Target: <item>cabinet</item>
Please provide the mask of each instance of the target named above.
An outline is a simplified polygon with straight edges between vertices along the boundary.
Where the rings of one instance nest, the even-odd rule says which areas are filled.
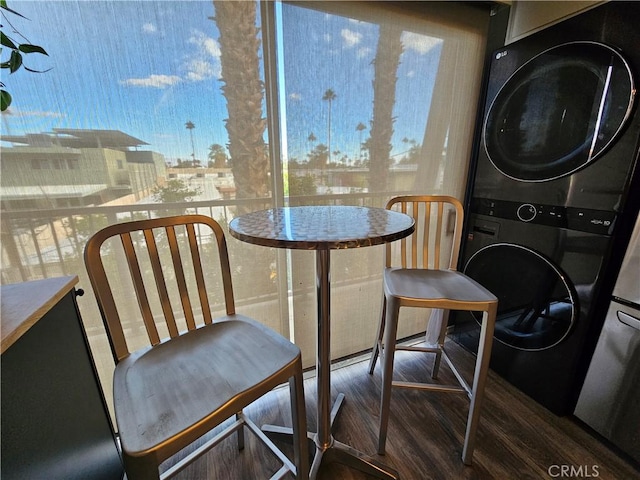
[[[601,0],[578,0],[568,1],[564,0],[548,1],[528,1],[516,0],[511,3],[511,9],[505,44],[508,44],[556,23],[600,4],[605,3]]]
[[[76,302],[75,285],[78,281],[76,276],[34,281],[0,287],[2,324],[1,365],[1,474],[3,480],[17,479],[112,480],[123,478],[123,469],[115,437]]]

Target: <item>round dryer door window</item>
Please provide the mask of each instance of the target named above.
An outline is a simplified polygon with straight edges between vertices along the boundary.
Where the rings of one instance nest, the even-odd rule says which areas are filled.
[[[573,173],[597,159],[615,140],[631,113],[635,91],[632,75],[628,64],[617,51],[603,44],[592,42],[571,42],[546,50],[520,67],[501,88],[490,107],[484,125],[484,144],[487,154],[494,166],[506,176],[520,181],[537,182],[551,180]]]
[[[578,311],[574,289],[568,284],[566,275],[546,257],[528,248],[513,244],[501,243],[487,246],[477,252],[470,258],[465,267],[465,273],[491,291],[499,299],[494,337],[506,345],[522,350],[535,351],[543,350],[555,346],[567,336],[573,327]],[[480,314],[474,313],[477,323],[481,322]]]

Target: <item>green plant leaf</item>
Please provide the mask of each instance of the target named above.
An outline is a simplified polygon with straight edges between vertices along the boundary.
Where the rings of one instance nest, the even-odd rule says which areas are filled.
[[[36,45],[26,44],[21,44],[18,48],[20,52],[27,53],[40,53],[48,56],[48,53],[41,47]]]
[[[12,9],[7,6],[6,0],[0,0],[0,8],[1,8],[11,13],[23,18],[27,18],[18,12]]]
[[[10,106],[12,99],[11,95],[6,91],[4,90],[0,90],[0,111],[4,111]]]
[[[7,47],[13,50],[17,50],[18,47],[2,32],[0,30],[0,42],[2,45]]]
[[[22,64],[22,56],[19,51],[15,50],[13,50],[9,61],[10,63],[10,73],[13,73],[19,69]]]

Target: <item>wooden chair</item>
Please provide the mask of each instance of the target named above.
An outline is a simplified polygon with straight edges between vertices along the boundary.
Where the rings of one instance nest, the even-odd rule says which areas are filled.
[[[416,230],[412,235],[396,243],[398,252],[393,256],[392,244],[387,244],[383,280],[384,290],[382,311],[368,373],[373,373],[379,353],[383,361],[378,453],[384,455],[392,387],[410,388],[467,394],[471,401],[462,456],[464,464],[471,464],[475,438],[489,363],[498,302],[495,296],[473,280],[456,270],[463,223],[463,207],[457,199],[448,196],[431,195],[427,196],[402,196],[391,199],[387,204],[386,209],[395,209],[412,216],[415,220]],[[450,309],[482,312],[482,323],[480,341],[472,387],[471,388],[446,355],[444,345],[447,328],[448,313]],[[434,383],[424,383],[392,381],[395,350],[419,351],[436,354],[431,378],[437,378],[441,358],[445,359],[460,385],[442,385]],[[396,339],[400,307],[419,307],[432,309],[425,337],[426,346],[410,346],[396,345]],[[400,266],[393,266],[399,260]]]
[[[168,478],[236,431],[239,449],[244,447],[243,427],[247,427],[274,452],[284,466],[271,478],[280,478],[291,471],[297,479],[308,479],[309,467],[301,357],[299,348],[269,328],[235,312],[231,277],[225,236],[218,223],[205,215],[186,215],[116,224],[100,230],[88,241],[85,251],[85,262],[116,363],[113,384],[115,413],[128,480]],[[243,408],[279,385],[289,381],[294,439],[294,462],[290,461],[243,412]],[[230,425],[221,426],[215,436],[160,475],[158,465],[228,419]],[[210,299],[213,295],[211,276],[216,271],[221,277],[217,283],[225,314],[213,319]],[[135,343],[129,334],[136,332],[134,316],[141,317],[145,346],[131,351],[128,342]],[[139,313],[113,300],[116,289],[137,300]],[[123,249],[125,260],[116,263],[107,275],[105,260]],[[190,280],[195,286],[189,289]]]

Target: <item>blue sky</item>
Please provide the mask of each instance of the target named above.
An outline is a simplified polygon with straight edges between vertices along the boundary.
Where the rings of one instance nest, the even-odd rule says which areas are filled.
[[[9,115],[3,115],[2,133],[15,135],[50,131],[54,128],[119,129],[150,144],[147,148],[162,153],[169,159],[191,157],[191,142],[185,122],[192,121],[196,158],[206,159],[209,144],[229,142],[223,121],[227,117],[226,102],[221,92],[218,29],[210,18],[215,15],[212,1],[8,1],[9,6],[28,17],[29,21],[10,17],[11,22],[30,42],[46,49],[50,57],[33,54],[25,55],[25,64],[33,69],[52,69],[39,75],[22,70],[10,76],[3,70],[2,80],[14,98]],[[321,98],[330,87],[338,96],[332,104],[331,148],[353,157],[357,156],[360,136],[355,127],[360,121],[368,127],[361,139],[367,139],[371,118],[373,67],[378,31],[378,25],[284,4],[282,12],[284,62],[280,71],[286,110],[288,155],[303,159],[311,146],[307,139],[312,131],[320,143],[327,143],[327,102]],[[398,74],[394,153],[407,148],[400,140],[405,137],[421,142],[442,43],[430,37],[407,32],[403,36],[404,49]]]

